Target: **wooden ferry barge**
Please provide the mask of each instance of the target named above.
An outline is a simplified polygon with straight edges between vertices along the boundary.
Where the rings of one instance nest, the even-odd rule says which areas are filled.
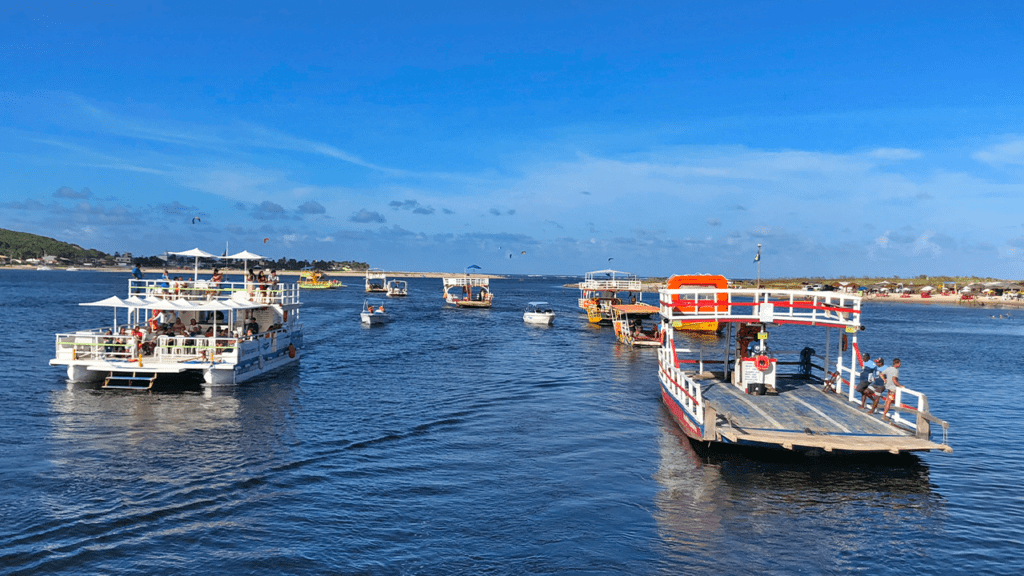
[[[661,397],[675,421],[691,440],[706,447],[736,446],[787,451],[829,453],[901,453],[933,450],[952,451],[947,442],[948,424],[929,413],[926,394],[904,387],[896,388],[894,401],[889,414],[870,414],[861,409],[855,390],[861,366],[856,334],[862,329],[860,296],[832,293],[810,295],[801,291],[751,289],[679,288],[660,290],[660,311],[665,338],[658,352]],[[725,324],[722,338],[690,337],[675,326],[704,322]],[[798,342],[812,332],[822,337],[816,349]],[[941,442],[931,441],[933,425],[941,426]],[[771,333],[778,334],[779,347],[769,346]],[[710,300],[716,306],[700,306]]]

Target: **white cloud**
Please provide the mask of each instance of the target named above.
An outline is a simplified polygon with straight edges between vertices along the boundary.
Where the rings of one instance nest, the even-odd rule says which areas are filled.
[[[985,163],[995,165],[1024,165],[1024,139],[1014,139],[982,149],[972,154],[973,158]]]

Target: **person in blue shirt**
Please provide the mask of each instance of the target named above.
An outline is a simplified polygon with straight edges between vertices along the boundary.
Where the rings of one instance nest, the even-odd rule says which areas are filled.
[[[873,361],[867,361],[861,373],[862,382],[856,387],[862,396],[861,408],[864,409],[869,398],[877,398],[878,394],[885,389],[879,381],[881,371],[883,371],[884,361],[880,356]]]
[[[138,263],[136,263],[131,273],[135,280],[139,280],[143,279],[144,275],[140,268]],[[130,293],[143,293],[145,288],[139,287],[133,287]]]

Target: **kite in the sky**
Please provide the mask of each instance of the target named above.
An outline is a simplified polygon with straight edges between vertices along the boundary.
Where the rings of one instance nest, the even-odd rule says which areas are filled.
[[[192,224],[196,224],[194,223],[199,222],[202,220],[198,217],[193,217],[192,220]]]
[[[609,262],[613,260],[614,259],[610,257],[609,259],[608,257],[608,260]]]
[[[525,249],[524,251],[521,252],[522,255],[525,255],[526,253]]]
[[[268,242],[269,240],[269,238],[264,238],[263,241],[264,244]]]

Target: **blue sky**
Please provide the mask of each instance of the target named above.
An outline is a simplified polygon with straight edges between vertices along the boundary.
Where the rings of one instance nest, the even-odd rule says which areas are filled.
[[[1018,3],[802,2],[545,3],[519,2],[496,8],[475,3],[163,3],[42,3],[0,7],[0,227],[46,235],[101,250],[151,254],[197,247],[213,252],[247,249],[274,258],[357,260],[390,270],[459,271],[474,263],[490,273],[580,273],[609,266],[644,275],[705,272],[752,278],[757,244],[763,244],[763,276],[969,274],[1024,279],[1024,58],[1024,7]]]

